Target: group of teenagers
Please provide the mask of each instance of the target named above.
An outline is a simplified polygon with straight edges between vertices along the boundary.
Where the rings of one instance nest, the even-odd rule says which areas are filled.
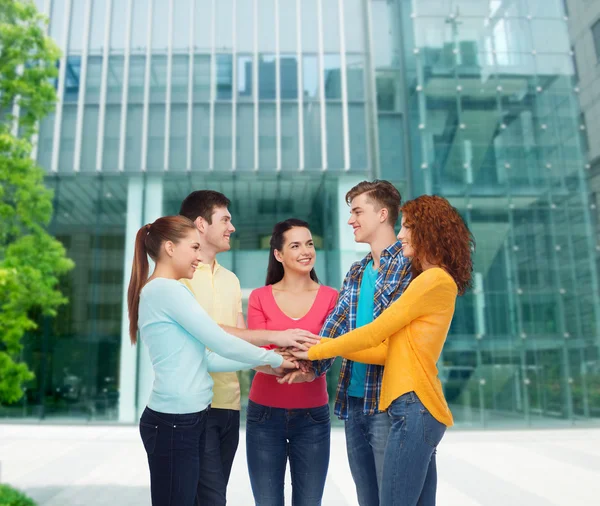
[[[229,250],[233,227],[227,196],[211,190],[194,191],[183,201],[179,215],[160,218],[138,230],[128,298],[131,342],[140,339],[148,349],[155,376],[151,394],[138,426],[148,459],[153,506],[226,505],[226,488],[240,437],[240,388],[236,371],[255,368],[246,414],[246,456],[254,503],[259,506],[284,506],[284,475],[289,460],[293,506],[321,506],[330,457],[330,417],[326,375],[336,357],[342,357],[333,413],[344,421],[348,461],[360,506],[434,506],[437,486],[436,449],[453,418],[446,402],[436,368],[453,317],[456,297],[464,293],[471,281],[473,238],[460,215],[445,198],[423,195],[402,205],[399,191],[388,181],[377,180],[359,183],[346,194],[355,241],[370,245],[370,253],[350,267],[340,291],[320,284],[315,269],[316,250],[308,222],[291,218],[276,224],[272,232],[265,285],[251,292],[248,302],[247,325],[242,311],[242,296],[238,277],[218,263],[217,254]],[[397,237],[394,229],[401,213],[401,229]],[[156,264],[150,276],[148,257]]]

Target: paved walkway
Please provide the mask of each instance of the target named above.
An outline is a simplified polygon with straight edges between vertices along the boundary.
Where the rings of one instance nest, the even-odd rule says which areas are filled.
[[[600,504],[600,429],[564,429],[531,431],[449,431],[438,451],[439,486],[438,506],[544,506],[549,505],[572,506],[590,506]],[[24,489],[43,506],[146,506],[150,504],[148,470],[136,426],[80,426],[0,425],[0,481]],[[332,438],[332,457],[323,506],[356,506],[355,491],[347,462],[343,430],[335,429]],[[243,432],[240,447],[233,469],[229,497],[229,506],[252,506],[253,502],[245,462]]]

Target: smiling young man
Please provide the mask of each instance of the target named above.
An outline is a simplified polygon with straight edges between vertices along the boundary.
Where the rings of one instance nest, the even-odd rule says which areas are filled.
[[[394,227],[398,217],[401,198],[397,189],[388,181],[376,180],[372,182],[363,181],[351,189],[346,195],[346,201],[350,207],[350,216],[348,223],[353,229],[356,242],[369,244],[371,251],[366,257],[352,265],[345,279],[335,308],[326,321],[321,332],[321,337],[334,338],[371,322],[402,294],[410,280],[410,262],[403,256],[401,243],[397,240]],[[344,420],[348,458],[360,506],[377,506],[379,502],[379,491],[383,466],[384,452],[390,427],[390,422],[387,413],[378,410],[383,370],[383,366],[364,364],[344,359],[340,370],[334,411],[339,418]],[[318,375],[325,374],[334,360],[325,360],[314,364]]]
[[[257,346],[275,345],[281,347],[301,347],[306,343],[315,343],[312,334],[292,329],[285,331],[259,330],[247,331],[242,310],[242,295],[239,280],[235,274],[217,263],[217,255],[230,249],[231,234],[235,232],[229,211],[230,201],[224,194],[210,190],[200,190],[190,193],[182,203],[179,214],[193,220],[199,232],[201,261],[192,279],[181,280],[193,293],[198,302],[213,320],[230,333]],[[213,397],[206,428],[205,454],[201,465],[197,500],[199,504],[217,506],[226,505],[226,489],[239,440],[240,412],[240,387],[236,373],[211,373],[214,382]],[[274,373],[267,365],[261,371]]]
[[[245,328],[245,324],[242,309],[242,295],[239,281],[236,275],[218,263],[215,256],[230,249],[231,234],[235,232],[229,209],[230,201],[224,194],[211,190],[193,191],[182,203],[179,214],[193,221],[200,233],[200,251],[202,262],[198,266],[192,279],[181,280],[193,293],[196,299],[212,319],[222,325]],[[236,373],[231,373],[212,373],[214,393],[207,421],[204,457],[201,465],[197,499],[199,504],[226,505],[226,489],[239,440],[240,412],[240,388]]]

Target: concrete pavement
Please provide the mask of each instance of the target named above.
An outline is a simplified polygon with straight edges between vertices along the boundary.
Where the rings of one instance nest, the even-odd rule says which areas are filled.
[[[535,506],[562,505],[592,506],[600,503],[600,429],[563,429],[557,430],[505,431],[449,431],[438,449],[438,506]],[[146,506],[150,504],[148,471],[144,452],[135,426],[88,426],[14,425],[0,425],[0,481],[23,489],[43,506]],[[332,436],[332,453],[323,506],[356,506],[355,490],[347,462],[343,430],[334,429]],[[228,503],[232,506],[251,506],[253,502],[245,461],[245,439],[242,431],[240,446],[231,476]],[[291,504],[288,475],[286,504]]]

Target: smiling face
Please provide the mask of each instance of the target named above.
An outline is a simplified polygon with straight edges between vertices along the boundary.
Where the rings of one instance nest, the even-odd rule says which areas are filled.
[[[200,236],[198,230],[192,230],[191,228],[184,238],[175,243],[170,241],[164,243],[165,250],[177,278],[185,278],[192,279],[200,261]]]
[[[402,226],[400,231],[397,237],[402,244],[402,251],[403,255],[407,258],[413,258],[415,255],[415,251],[412,245],[411,240],[411,227],[406,222],[405,216],[403,215],[401,224]]]
[[[226,207],[216,207],[213,212],[210,224],[203,220],[203,229],[206,245],[214,249],[215,254],[227,251],[231,248],[230,239],[231,234],[236,230],[231,221],[231,215]]]
[[[379,206],[365,193],[357,196],[350,202],[351,215],[347,223],[353,227],[355,241],[359,243],[371,243],[378,234],[382,227],[387,226],[386,221],[388,217],[388,210]]]
[[[294,227],[284,232],[284,243],[281,250],[274,250],[275,258],[282,263],[285,272],[296,272],[309,275],[314,267],[316,256],[315,248],[311,233],[309,229],[302,227]]]

